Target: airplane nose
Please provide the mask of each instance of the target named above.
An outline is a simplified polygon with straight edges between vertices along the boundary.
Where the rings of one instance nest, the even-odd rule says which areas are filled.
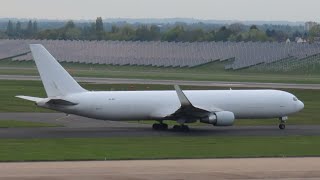
[[[304,103],[302,101],[298,101],[297,106],[297,110],[300,111],[304,108]]]

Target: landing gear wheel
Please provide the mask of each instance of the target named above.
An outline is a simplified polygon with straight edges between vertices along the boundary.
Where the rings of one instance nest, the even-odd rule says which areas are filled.
[[[159,124],[160,123],[157,123],[153,124],[152,128],[155,130],[167,130],[168,129],[168,125],[163,123]]]
[[[279,129],[283,130],[284,128],[285,130],[285,124],[279,124]]]
[[[189,127],[186,125],[174,125],[173,127],[173,131],[180,132],[188,132],[189,131]]]
[[[181,125],[181,131],[184,132],[189,132],[190,129],[189,128],[187,125]]]
[[[282,117],[280,117],[279,120],[280,120],[279,129],[284,130],[285,128],[285,124],[288,119],[288,117],[286,116]]]
[[[181,130],[181,126],[177,125],[174,125],[173,127],[173,131],[177,131],[177,132]]]
[[[168,125],[163,123],[162,125],[161,123],[162,129],[163,130],[168,130]]]
[[[154,124],[153,124],[152,128],[155,130],[160,130],[161,126],[160,128],[160,124],[156,123]]]

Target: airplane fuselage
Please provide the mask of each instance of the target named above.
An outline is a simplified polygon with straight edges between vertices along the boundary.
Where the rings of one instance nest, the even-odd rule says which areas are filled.
[[[105,120],[161,120],[166,115],[170,115],[180,108],[181,104],[175,91],[92,91],[88,92],[77,93],[63,97],[64,99],[78,104],[74,106],[67,106],[51,107],[45,106],[45,107],[70,114],[74,114],[87,117]],[[233,112],[236,119],[267,118],[277,118],[287,116],[301,110],[305,105],[293,95],[287,92],[276,90],[189,90],[183,92],[193,104],[193,105],[213,112],[221,110]]]

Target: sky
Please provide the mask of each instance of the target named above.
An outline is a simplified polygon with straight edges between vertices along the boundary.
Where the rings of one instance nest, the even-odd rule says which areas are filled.
[[[47,19],[94,19],[99,16],[106,18],[190,18],[212,20],[238,20],[242,21],[246,20],[251,21],[259,20],[264,21],[313,21],[320,22],[320,0],[1,0],[0,13],[0,18],[24,18]]]

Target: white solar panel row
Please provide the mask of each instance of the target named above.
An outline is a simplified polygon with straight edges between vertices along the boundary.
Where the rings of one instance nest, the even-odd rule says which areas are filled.
[[[309,44],[266,42],[202,42],[190,43],[160,42],[156,41],[148,42],[118,41],[86,41],[42,40],[0,40],[0,59],[16,56],[13,60],[21,61],[24,60],[31,60],[32,58],[30,53],[26,55],[18,56],[29,51],[28,44],[37,43],[43,44],[59,61],[74,62],[93,64],[134,65],[142,65],[184,67],[184,66],[191,67],[218,60],[222,61],[229,59],[234,59],[233,63],[225,67],[227,68],[238,69],[264,63],[270,63],[291,57],[302,59],[320,53],[320,44]]]

